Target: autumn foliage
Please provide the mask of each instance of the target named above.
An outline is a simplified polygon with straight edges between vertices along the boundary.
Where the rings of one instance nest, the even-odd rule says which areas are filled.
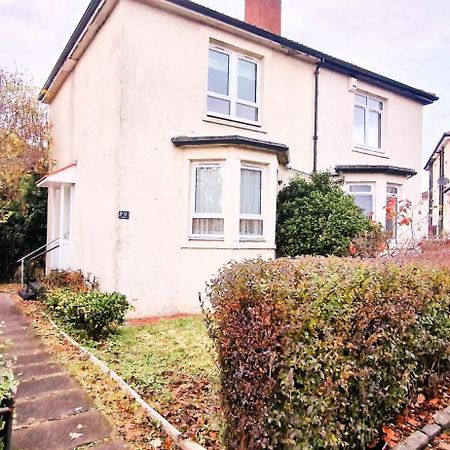
[[[16,267],[15,263],[18,258],[43,244],[46,236],[46,190],[36,188],[36,181],[47,172],[49,163],[48,157],[49,145],[49,129],[46,109],[37,102],[37,90],[28,82],[23,74],[16,72],[10,72],[0,69],[0,246],[2,250],[0,256],[0,279],[9,280],[12,276]]]
[[[241,263],[229,263],[209,285],[209,296],[212,306],[208,319],[210,333],[216,343],[221,371],[221,391],[227,427],[225,441],[228,449],[245,449],[250,450],[287,448],[316,449],[366,449],[379,434],[384,423],[395,416],[417,393],[417,389],[449,370],[450,316],[450,267],[434,267],[424,262],[404,263],[309,257],[297,259],[280,259],[273,261],[254,260]]]

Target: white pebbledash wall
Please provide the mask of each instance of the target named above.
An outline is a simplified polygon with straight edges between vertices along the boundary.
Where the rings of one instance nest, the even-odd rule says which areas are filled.
[[[289,55],[281,48],[273,48],[243,33],[229,31],[201,22],[172,6],[156,7],[152,1],[121,0],[51,102],[51,113],[54,156],[58,168],[77,160],[77,180],[71,220],[71,267],[97,276],[102,290],[122,292],[135,301],[135,316],[161,315],[199,311],[198,294],[222,265],[231,260],[258,257],[269,258],[275,255],[275,211],[278,182],[285,181],[295,172],[280,164],[274,154],[229,146],[188,149],[175,148],[170,141],[173,136],[240,135],[286,144],[290,149],[290,168],[307,173],[312,171],[312,151],[315,60]],[[266,241],[242,242],[233,238],[222,241],[189,241],[190,162],[199,159],[226,159],[230,167],[244,161],[256,162],[266,167],[265,212]],[[383,156],[353,151],[353,92],[349,91],[349,77],[322,69],[320,77],[319,169],[333,168],[337,164],[387,164],[420,169],[422,133],[422,105],[390,92],[362,83],[358,87],[386,99],[385,124],[386,152]],[[262,57],[261,128],[257,130],[206,116],[206,96],[209,44],[211,39]],[[350,181],[369,181],[377,183],[376,197],[384,197],[382,204],[378,201],[376,215],[382,221],[387,182],[402,182],[402,197],[420,200],[420,181],[418,175],[405,183],[405,179],[383,175],[359,175],[347,176]],[[239,199],[239,178],[228,179],[229,198]],[[118,210],[130,211],[130,220],[118,220]],[[224,213],[235,214],[235,204],[229,200]]]

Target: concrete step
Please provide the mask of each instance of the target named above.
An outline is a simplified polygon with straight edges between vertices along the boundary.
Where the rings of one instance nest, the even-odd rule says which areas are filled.
[[[61,419],[33,425],[13,431],[12,439],[12,450],[19,450],[28,449],[39,450],[71,450],[79,446],[84,445],[104,439],[109,436],[112,430],[110,425],[99,411],[93,410],[73,416],[69,416]]]
[[[17,400],[15,410],[16,413],[14,427],[15,429],[30,425],[37,422],[54,420],[65,416],[79,414],[93,408],[93,403],[81,389],[73,389],[62,392],[51,392],[46,395],[42,395],[33,399],[27,399]]]

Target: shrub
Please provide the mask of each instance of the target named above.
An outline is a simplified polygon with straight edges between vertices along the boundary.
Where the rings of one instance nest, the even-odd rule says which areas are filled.
[[[363,449],[377,436],[381,425],[395,415],[412,397],[418,388],[450,368],[449,352],[450,330],[450,269],[439,269],[424,265],[402,265],[346,259],[309,257],[296,260],[282,259],[267,262],[259,260],[228,264],[208,287],[208,294],[213,308],[208,315],[209,329],[217,347],[221,372],[221,390],[227,427],[225,440],[229,449]]]
[[[384,231],[380,223],[372,222],[367,230],[358,235],[351,243],[349,249],[350,255],[356,257],[371,258],[375,258],[382,252],[388,250],[389,234]]]
[[[117,293],[104,293],[96,291],[77,292],[67,288],[53,290],[48,293],[45,299],[45,303],[48,309],[54,316],[73,329],[84,332],[88,338],[97,340],[111,332],[116,327],[124,323],[126,312],[132,308],[124,295]]]
[[[0,408],[10,405],[8,405],[17,389],[17,382],[14,377],[13,371],[11,369],[6,363],[2,354],[3,348],[0,348]],[[6,424],[4,420],[4,416],[0,415],[0,450],[3,450],[4,446],[4,442],[3,442]]]
[[[95,278],[92,280],[85,276],[81,271],[61,270],[52,270],[49,274],[42,279],[42,283],[44,291],[49,291],[60,288],[69,288],[74,291],[85,292],[97,288],[97,283]]]
[[[312,174],[311,179],[294,178],[280,192],[278,196],[277,215],[277,251],[280,256],[321,255],[347,255],[351,241],[357,236],[370,228],[370,221],[355,204],[352,197],[345,193],[342,188],[344,181],[342,177],[334,177],[328,172]]]

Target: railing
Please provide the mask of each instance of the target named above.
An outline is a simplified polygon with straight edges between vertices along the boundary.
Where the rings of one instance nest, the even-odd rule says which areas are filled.
[[[59,247],[59,237],[50,242],[45,244],[31,252],[26,255],[18,260],[17,262],[21,264],[21,284],[24,285],[24,276],[25,262],[27,261],[28,263],[35,259],[39,258],[41,256],[54,250]]]

